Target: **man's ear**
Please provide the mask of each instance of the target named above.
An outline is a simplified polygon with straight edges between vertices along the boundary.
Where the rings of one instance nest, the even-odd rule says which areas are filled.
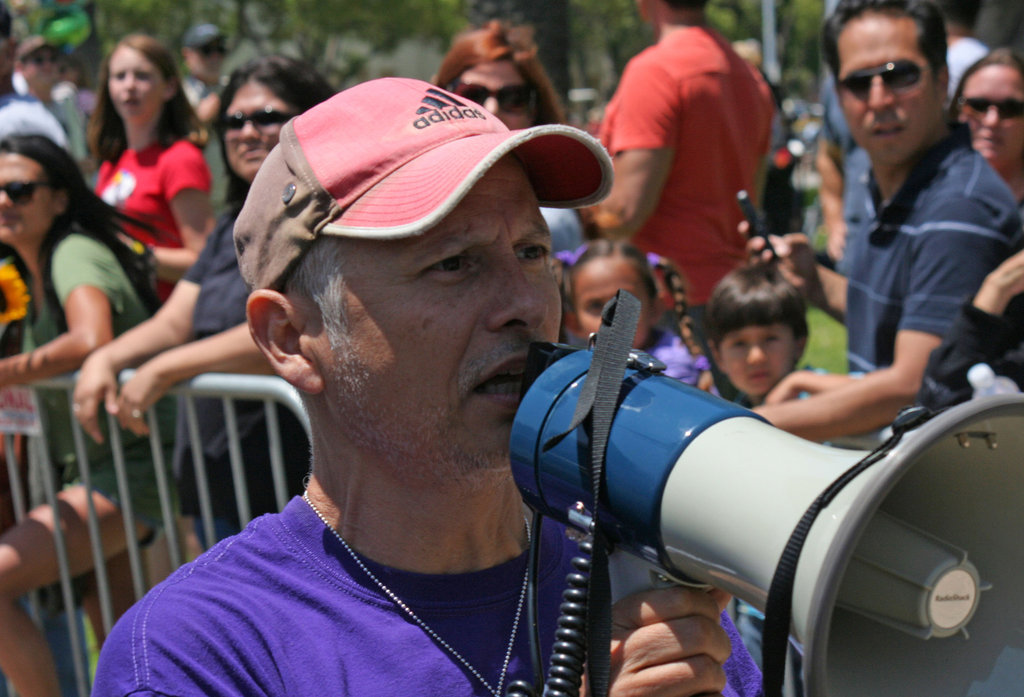
[[[315,305],[310,302],[297,303],[280,292],[267,289],[259,289],[250,294],[247,304],[247,315],[252,336],[275,372],[299,390],[312,394],[322,392],[324,385],[324,380],[318,364],[310,350],[310,329],[317,330],[321,326],[318,314],[314,316]]]

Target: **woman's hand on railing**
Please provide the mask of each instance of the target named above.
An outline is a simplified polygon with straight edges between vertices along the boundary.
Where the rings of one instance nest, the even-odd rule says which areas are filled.
[[[74,415],[81,425],[84,431],[98,443],[104,442],[104,436],[99,423],[99,408],[105,408],[108,413],[116,414],[118,389],[117,374],[111,365],[100,352],[95,352],[87,358],[79,372],[72,398]]]
[[[116,406],[116,415],[122,427],[138,435],[149,435],[149,430],[146,415],[147,410],[163,396],[172,385],[161,378],[162,374],[157,367],[158,361],[152,360],[139,367],[130,378],[122,385]]]

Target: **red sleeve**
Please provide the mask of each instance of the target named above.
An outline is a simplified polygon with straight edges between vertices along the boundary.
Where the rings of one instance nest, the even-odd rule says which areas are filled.
[[[602,133],[602,138],[611,156],[627,150],[668,148],[674,148],[684,114],[679,105],[678,83],[663,68],[652,61],[645,61],[642,54],[627,65],[615,94],[606,129]]]
[[[208,194],[211,190],[211,173],[201,150],[190,142],[182,140],[175,143],[162,154],[159,161],[161,182],[167,201],[171,201],[180,192],[187,189],[196,189]]]

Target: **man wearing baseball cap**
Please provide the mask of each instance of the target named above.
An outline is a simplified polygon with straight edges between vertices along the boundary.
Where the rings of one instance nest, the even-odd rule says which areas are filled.
[[[188,28],[182,40],[182,57],[186,68],[182,83],[183,89],[197,115],[204,124],[211,123],[220,110],[220,92],[223,81],[221,73],[227,49],[225,36],[217,25],[210,23],[201,23]]]
[[[12,16],[4,1],[0,0],[0,138],[10,135],[36,134],[46,136],[61,146],[66,146],[67,139],[63,129],[57,120],[40,101],[30,95],[18,94],[14,88],[13,79],[17,41],[12,35]]]
[[[74,93],[55,94],[54,90],[60,79],[58,60],[59,50],[43,36],[34,35],[21,40],[17,47],[15,67],[25,82],[27,93],[36,99],[57,119],[67,139],[67,150],[90,172],[96,166],[89,162],[90,155],[86,139],[86,116],[78,105]]]
[[[550,654],[558,606],[576,547],[554,523],[532,530],[509,468],[508,441],[529,342],[556,339],[560,320],[560,298],[549,260],[550,237],[538,205],[570,207],[595,203],[610,187],[611,163],[599,144],[581,131],[556,125],[511,132],[485,109],[421,81],[390,78],[355,86],[287,123],[254,183],[234,230],[241,271],[253,290],[248,303],[250,330],[274,369],[301,392],[312,428],[312,471],[306,492],[278,514],[263,517],[171,576],[121,619],[103,648],[93,694],[100,697],[133,693],[192,695],[503,695],[510,682],[532,678],[526,611],[527,546],[534,535],[542,540],[537,589],[544,656]],[[758,674],[722,611],[724,596],[676,588],[627,597],[615,605],[611,694],[662,694],[672,684],[676,694],[756,695]]]

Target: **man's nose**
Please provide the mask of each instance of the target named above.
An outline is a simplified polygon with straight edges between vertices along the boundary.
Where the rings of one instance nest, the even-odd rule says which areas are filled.
[[[491,286],[493,290],[493,310],[488,322],[488,329],[497,330],[510,326],[519,326],[529,328],[536,328],[543,324],[554,307],[558,306],[557,298],[558,290],[553,276],[527,271],[517,258],[513,263],[503,264],[500,272],[496,273],[495,283]]]
[[[868,94],[868,105],[872,108],[884,107],[890,105],[893,101],[895,97],[895,93],[884,81],[881,75],[874,75],[872,79]]]

